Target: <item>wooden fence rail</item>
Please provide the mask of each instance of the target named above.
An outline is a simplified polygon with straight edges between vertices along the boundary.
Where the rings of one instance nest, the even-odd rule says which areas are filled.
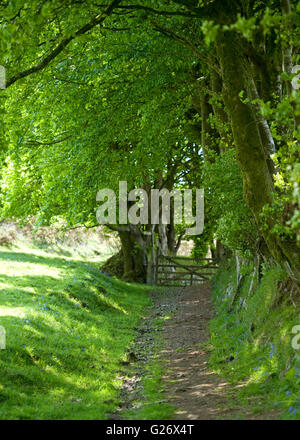
[[[156,268],[156,284],[160,286],[166,286],[166,287],[191,285],[200,284],[210,279],[218,268],[218,264],[214,259],[208,258],[204,258],[200,260],[199,264],[195,264],[195,260],[191,257],[183,257],[179,256],[175,257],[165,256],[160,255],[157,259]]]

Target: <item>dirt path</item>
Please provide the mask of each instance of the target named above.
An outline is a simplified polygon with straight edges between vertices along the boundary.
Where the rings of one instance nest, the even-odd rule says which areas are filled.
[[[208,285],[188,287],[162,295],[157,292],[153,292],[153,298],[155,306],[153,316],[146,320],[135,343],[134,349],[139,361],[138,367],[131,366],[135,369],[133,378],[124,382],[123,403],[119,409],[119,412],[111,415],[112,419],[121,418],[122,410],[131,409],[141,386],[140,383],[143,372],[143,364],[147,365],[147,359],[140,356],[140,347],[147,345],[149,358],[155,345],[151,332],[152,322],[155,317],[171,314],[171,318],[164,321],[164,325],[160,333],[163,340],[163,348],[158,355],[165,362],[164,387],[164,394],[168,402],[175,406],[175,413],[171,420],[206,420],[229,419],[278,419],[278,411],[274,411],[267,414],[255,414],[249,409],[243,409],[240,404],[234,396],[236,389],[218,375],[210,371],[208,364],[209,358],[209,353],[204,347],[208,340],[208,324],[212,316],[211,292]]]
[[[208,364],[210,354],[202,347],[208,342],[208,325],[212,315],[211,289],[208,285],[204,284],[200,286],[187,287],[177,298],[177,304],[175,316],[166,322],[162,334],[165,341],[165,347],[161,352],[161,357],[167,360],[167,372],[163,378],[165,382],[165,395],[168,396],[168,401],[177,408],[173,419],[198,420],[237,419],[273,419],[278,418],[278,411],[273,411],[266,414],[255,414],[249,409],[243,409],[238,401],[233,396],[237,390],[218,375],[210,371]],[[236,388],[243,385],[239,384]]]
[[[166,359],[168,371],[164,377],[166,384],[166,394],[177,410],[174,419],[206,420],[220,418],[225,415],[224,405],[228,403],[226,396],[229,386],[225,381],[209,371],[208,366],[208,353],[198,347],[208,340],[208,325],[212,311],[210,288],[206,285],[185,288],[183,295],[179,298],[177,311],[173,319],[167,321],[163,331],[163,336],[165,340],[165,347],[160,354]],[[177,381],[171,385],[170,381]]]

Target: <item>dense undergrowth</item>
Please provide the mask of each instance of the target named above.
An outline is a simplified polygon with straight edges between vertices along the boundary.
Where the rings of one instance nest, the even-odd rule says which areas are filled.
[[[6,350],[0,350],[0,419],[105,419],[107,413],[113,411],[118,403],[121,381],[117,379],[121,361],[126,360],[127,352],[135,336],[134,329],[145,312],[145,307],[150,305],[150,299],[145,286],[122,283],[99,272],[99,261],[92,262],[78,255],[65,255],[36,247],[26,247],[24,243],[10,248],[0,246],[0,325],[6,329]]]
[[[253,272],[253,267],[249,265],[242,267],[242,280],[238,294],[235,261],[230,259],[219,271],[215,279],[213,288],[216,316],[211,323],[211,335],[212,353],[210,363],[214,370],[224,375],[230,382],[243,384],[239,387],[238,396],[243,406],[251,406],[254,412],[260,413],[268,410],[277,409],[282,418],[300,419],[300,353],[292,345],[293,336],[292,331],[294,326],[299,325],[299,300],[293,290],[285,272],[278,266],[265,266],[259,283]]]

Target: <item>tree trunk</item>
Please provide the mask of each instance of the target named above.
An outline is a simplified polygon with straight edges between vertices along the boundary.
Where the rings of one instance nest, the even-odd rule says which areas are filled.
[[[200,90],[201,116],[202,126],[201,131],[202,129],[201,138],[201,144],[203,151],[204,156],[207,161],[214,162],[214,153],[220,154],[219,148],[217,144],[216,146],[216,141],[218,137],[218,133],[212,128],[209,119],[210,115],[213,111],[209,103],[209,97],[205,90]]]
[[[212,107],[214,114],[217,119],[217,128],[221,139],[220,144],[220,151],[222,152],[226,150],[226,148],[231,147],[230,133],[227,133],[226,128],[227,123],[228,125],[228,117],[223,105],[223,103],[217,102],[216,99],[220,99],[220,96],[222,96],[222,80],[220,76],[215,71],[211,71],[211,88],[214,95],[212,102]]]
[[[243,102],[240,97],[240,92],[247,89],[247,77],[246,64],[243,51],[237,34],[232,32],[225,32],[220,34],[217,43],[217,54],[222,71],[223,81],[223,93],[227,109],[231,122],[236,151],[237,160],[239,164],[242,174],[245,199],[253,214],[266,242],[271,254],[277,262],[284,263],[287,259],[291,266],[297,270],[297,265],[299,265],[299,247],[298,250],[298,256],[295,250],[295,243],[280,242],[270,231],[273,225],[271,219],[266,231],[262,224],[261,215],[264,205],[273,203],[273,185],[271,175],[268,168],[267,159],[252,104]]]
[[[264,148],[265,154],[267,158],[267,163],[271,177],[271,179],[276,172],[275,165],[272,159],[271,160],[271,155],[275,153],[275,145],[273,137],[268,123],[261,111],[259,104],[255,104],[256,118],[258,126],[262,144]],[[255,81],[253,77],[251,72],[249,72],[249,93],[252,100],[257,100],[261,99],[258,93]]]
[[[142,250],[139,245],[134,239],[131,232],[123,231],[118,233],[120,237],[123,256],[124,270],[123,276],[122,278],[127,281],[136,282],[146,282],[146,267],[145,256]]]

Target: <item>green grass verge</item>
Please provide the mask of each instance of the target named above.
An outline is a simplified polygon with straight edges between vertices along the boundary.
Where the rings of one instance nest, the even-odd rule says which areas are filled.
[[[115,379],[120,369],[120,361],[126,359],[126,350],[131,344],[135,336],[134,330],[145,310],[151,303],[147,287],[124,283],[101,274],[96,263],[89,263],[83,259],[62,256],[45,250],[22,247],[12,249],[0,248],[0,325],[6,329],[6,350],[0,350],[0,419],[106,419],[106,413],[114,410],[117,404],[121,382]]]
[[[264,413],[270,410],[279,409],[280,417],[286,419],[300,419],[300,359],[299,352],[292,347],[292,330],[295,325],[299,325],[299,309],[292,303],[288,288],[280,291],[279,286],[287,283],[286,273],[278,266],[265,268],[261,281],[249,295],[252,267],[243,267],[245,276],[240,293],[232,305],[236,283],[236,275],[234,261],[220,270],[215,279],[213,288],[215,308],[219,315],[211,321],[211,355],[210,364],[213,369],[234,384],[242,383],[237,397],[244,407],[248,407],[255,413]],[[234,357],[234,361],[227,361],[230,356]]]
[[[140,405],[137,409],[124,412],[122,416],[124,419],[131,420],[170,420],[174,412],[174,407],[165,401],[164,388],[162,384],[162,377],[164,373],[164,366],[162,360],[158,359],[152,359],[147,366],[142,383],[143,391],[141,398]],[[139,401],[136,401],[137,405],[139,405]]]

